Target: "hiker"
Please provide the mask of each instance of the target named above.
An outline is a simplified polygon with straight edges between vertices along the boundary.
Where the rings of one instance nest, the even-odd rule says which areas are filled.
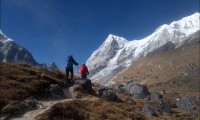
[[[71,84],[71,82],[73,78],[73,64],[74,64],[78,66],[78,64],[74,59],[72,55],[68,56],[66,70],[66,77],[67,83]],[[69,77],[69,71],[71,74],[70,80]]]
[[[80,68],[81,78],[83,78],[87,79],[87,75],[89,75],[89,72],[87,66],[84,64],[86,63],[82,64]]]

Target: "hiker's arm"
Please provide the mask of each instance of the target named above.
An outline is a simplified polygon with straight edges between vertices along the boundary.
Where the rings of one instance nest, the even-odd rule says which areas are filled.
[[[73,58],[73,62],[75,65],[79,65],[78,64]]]

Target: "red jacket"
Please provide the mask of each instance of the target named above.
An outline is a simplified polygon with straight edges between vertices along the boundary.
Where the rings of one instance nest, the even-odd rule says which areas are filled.
[[[81,75],[88,75],[89,73],[87,66],[84,64],[82,64],[80,68],[80,71]]]

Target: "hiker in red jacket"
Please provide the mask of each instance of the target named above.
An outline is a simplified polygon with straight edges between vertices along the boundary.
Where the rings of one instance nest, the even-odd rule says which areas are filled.
[[[87,79],[87,75],[89,75],[89,72],[87,66],[84,64],[86,63],[82,64],[80,68],[81,78],[83,78]]]

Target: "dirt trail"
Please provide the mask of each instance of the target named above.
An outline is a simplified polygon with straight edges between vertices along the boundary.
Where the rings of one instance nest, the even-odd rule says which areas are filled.
[[[27,111],[24,115],[19,117],[11,118],[11,120],[35,120],[35,117],[39,115],[40,114],[44,113],[45,111],[49,109],[54,105],[58,103],[69,101],[75,100],[75,97],[74,99],[69,91],[69,89],[64,89],[63,91],[67,99],[52,100],[44,101],[37,101],[42,105],[40,109],[30,110],[32,111]],[[95,100],[99,98],[95,98],[85,97],[81,99],[77,99],[80,100]]]
[[[42,104],[42,107],[40,109],[36,109],[31,111],[26,112],[24,115],[16,118],[12,118],[11,120],[35,120],[35,117],[49,109],[54,105],[58,103],[72,100],[74,99],[64,99],[62,100],[48,101],[40,101],[38,102]]]
[[[67,99],[51,100],[41,101],[37,101],[41,104],[41,108],[29,111],[28,111],[22,116],[17,117],[13,118],[10,119],[13,120],[35,120],[35,117],[49,109],[54,105],[58,103],[68,101],[73,100],[73,99],[69,91],[69,89],[63,89],[63,91]]]

